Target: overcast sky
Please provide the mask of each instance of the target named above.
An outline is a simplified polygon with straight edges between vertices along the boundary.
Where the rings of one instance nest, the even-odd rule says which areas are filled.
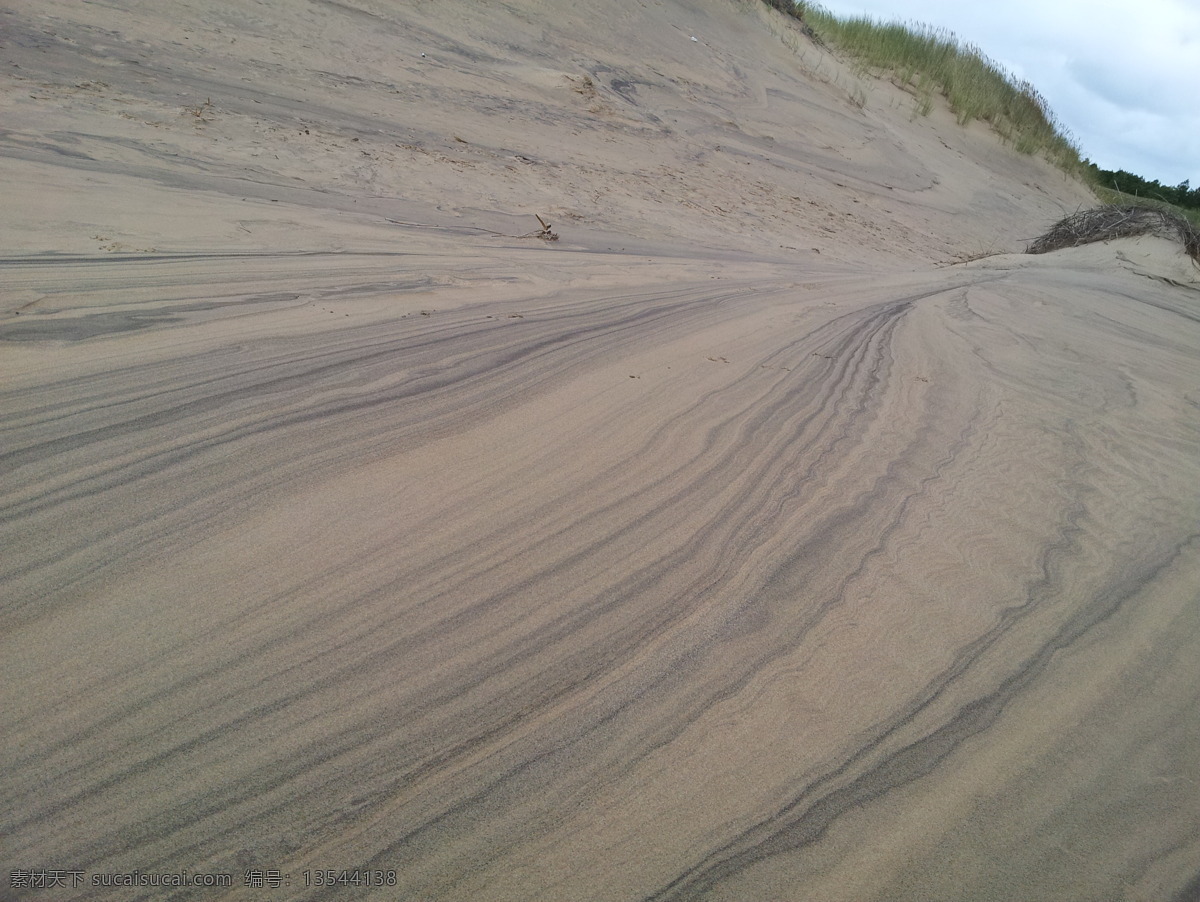
[[[1016,75],[1031,82],[1075,137],[1084,155],[1103,169],[1120,169],[1173,186],[1189,178],[1193,189],[1200,184],[1200,0],[1141,0],[1117,4],[1108,0],[1011,0],[985,3],[972,0],[830,0],[823,4],[839,17],[863,15],[886,21],[913,21],[946,28]]]

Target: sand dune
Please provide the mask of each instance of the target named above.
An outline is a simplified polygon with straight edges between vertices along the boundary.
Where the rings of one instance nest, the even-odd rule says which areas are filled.
[[[1200,271],[1169,242],[1146,238],[1028,257],[1023,242],[1089,198],[1083,187],[944,111],[916,120],[905,92],[852,71],[763,6],[726,0],[642,4],[356,3],[42,4],[8,11],[0,163],[12,199],[3,217],[0,383],[0,627],[3,859],[11,865],[6,898],[51,898],[13,884],[16,869],[82,873],[69,899],[1192,899],[1200,878],[1200,457]],[[99,874],[231,874],[231,887],[104,887]],[[394,886],[311,886],[322,869],[369,869]],[[283,886],[246,886],[254,871],[279,871]],[[550,219],[558,241],[538,240],[535,213]]]

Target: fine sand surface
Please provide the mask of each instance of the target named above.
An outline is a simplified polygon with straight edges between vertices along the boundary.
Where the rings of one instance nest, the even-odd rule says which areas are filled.
[[[762,3],[731,0],[434,2],[236,0],[102,3],[43,0],[0,9],[0,474],[0,897],[6,899],[739,900],[1190,900],[1200,892],[1200,271],[1170,242],[1148,238],[1027,257],[1023,244],[1091,198],[1083,187],[942,109],[914,119],[912,95],[843,64]],[[231,888],[103,888],[99,875],[231,873]],[[394,871],[395,886],[306,887],[306,870]],[[13,887],[13,871],[79,871],[85,885],[67,891]],[[280,887],[245,886],[253,871],[279,871]],[[538,239],[540,213],[560,240]]]

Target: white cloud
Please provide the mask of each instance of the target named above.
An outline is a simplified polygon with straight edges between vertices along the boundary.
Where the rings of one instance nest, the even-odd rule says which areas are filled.
[[[1172,96],[1172,80],[1162,74],[1144,70],[1121,69],[1094,59],[1072,59],[1066,67],[1072,78],[1084,88],[1117,108],[1166,116],[1172,113],[1177,104],[1177,98]]]

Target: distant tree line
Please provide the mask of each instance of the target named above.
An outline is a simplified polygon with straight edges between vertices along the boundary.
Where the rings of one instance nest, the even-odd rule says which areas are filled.
[[[1092,163],[1088,163],[1089,172],[1096,184],[1106,188],[1111,188],[1125,194],[1162,200],[1180,207],[1200,209],[1200,186],[1192,190],[1188,179],[1174,187],[1160,184],[1157,180],[1148,181],[1141,177],[1123,170],[1112,171],[1101,169]]]

